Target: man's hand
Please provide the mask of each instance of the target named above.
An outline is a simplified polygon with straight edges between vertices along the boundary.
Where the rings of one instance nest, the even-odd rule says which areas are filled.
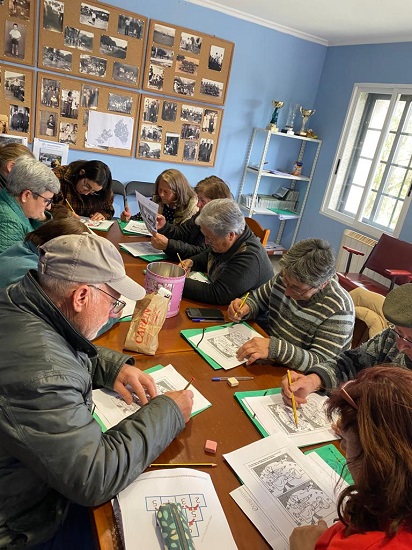
[[[313,525],[298,527],[294,529],[290,537],[290,550],[314,550],[316,543],[321,535],[327,530],[327,523],[323,520],[319,520],[317,525]]]
[[[181,390],[180,391],[166,392],[163,394],[174,400],[177,405],[181,411],[185,422],[186,424],[190,418],[191,411],[192,411],[194,395],[192,390]]]
[[[250,310],[249,305],[245,304],[240,309],[240,305],[243,300],[239,298],[237,298],[231,302],[228,308],[227,312],[228,316],[231,321],[240,321],[244,316],[248,314]]]
[[[282,397],[285,404],[291,407],[292,406],[291,397],[293,392],[295,396],[295,402],[298,407],[307,402],[306,397],[311,393],[316,391],[321,388],[322,382],[319,376],[314,373],[306,375],[292,371],[290,372],[292,383],[290,388],[287,375],[283,376],[281,385],[282,391]]]
[[[166,220],[164,216],[160,214],[157,214],[156,219],[156,226],[158,230],[163,228],[165,226],[166,222]]]
[[[151,243],[154,248],[161,250],[166,250],[168,243],[168,238],[161,234],[157,233],[155,233],[151,238]]]
[[[193,265],[193,261],[190,259],[184,259],[179,265],[185,270],[186,274],[189,274]]]
[[[101,213],[97,212],[90,216],[90,219],[93,221],[102,221],[106,219],[105,216]]]
[[[246,366],[251,364],[258,359],[264,359],[268,358],[270,338],[260,338],[254,337],[241,346],[237,352],[236,357],[240,361],[247,359]]]
[[[149,375],[143,372],[137,367],[126,364],[124,364],[119,373],[114,384],[114,389],[124,400],[129,406],[133,401],[132,395],[130,391],[126,386],[129,385],[132,391],[136,393],[142,405],[149,403],[145,392],[147,392],[151,398],[155,397],[158,393],[156,384],[153,378]]]
[[[131,217],[131,213],[129,208],[127,205],[125,209],[121,214],[120,217],[122,222],[127,222],[129,221]]]

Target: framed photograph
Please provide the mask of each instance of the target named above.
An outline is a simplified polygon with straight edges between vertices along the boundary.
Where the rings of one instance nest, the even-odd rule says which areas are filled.
[[[34,76],[34,71],[28,68],[2,63],[0,66],[0,133],[10,135],[23,137],[27,141],[32,141],[33,135],[32,113],[34,113],[34,94],[33,90]]]
[[[26,40],[26,33],[27,29],[26,25],[20,22],[7,20],[5,23],[4,52],[4,56],[9,58],[14,61],[17,62],[25,58]]]
[[[223,114],[223,110],[215,107],[212,108],[177,100],[172,100],[156,96],[142,95],[141,100],[136,154],[137,158],[210,166],[214,166]]]
[[[149,26],[145,65],[142,84],[144,90],[182,98],[186,97],[193,101],[204,102],[211,104],[224,105],[227,91],[234,48],[234,43],[213,36],[158,21],[151,20]]]
[[[8,62],[33,66],[34,64],[34,41],[36,33],[37,0],[7,0],[0,3],[0,19],[1,23],[0,40],[0,58]]]

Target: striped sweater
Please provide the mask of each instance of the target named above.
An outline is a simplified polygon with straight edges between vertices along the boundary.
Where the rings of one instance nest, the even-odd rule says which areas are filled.
[[[269,353],[269,359],[301,372],[305,372],[318,363],[335,358],[338,354],[350,347],[354,323],[354,307],[350,296],[339,284],[336,279],[332,279],[324,288],[315,293],[309,301],[297,301],[285,295],[285,287],[281,274],[278,274],[251,294],[246,302],[250,308],[250,312],[245,319],[253,319],[268,311],[268,320],[265,328],[270,336]]]

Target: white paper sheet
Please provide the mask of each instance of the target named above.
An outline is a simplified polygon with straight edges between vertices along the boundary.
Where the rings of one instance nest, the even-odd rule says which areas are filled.
[[[138,242],[134,243],[120,243],[120,248],[124,249],[136,257],[151,255],[161,255],[166,258],[166,254],[163,252],[154,248],[150,242]]]
[[[124,116],[116,114],[106,113],[90,110],[89,115],[87,131],[87,145],[90,147],[105,147],[123,149],[131,149],[132,144],[134,121],[133,117]]]
[[[133,550],[143,543],[144,548],[151,549],[163,548],[160,532],[156,525],[155,512],[160,504],[168,502],[180,503],[187,514],[190,527],[196,550],[205,550],[218,549],[233,550],[237,548],[219,500],[209,474],[193,469],[177,468],[175,469],[159,470],[143,474],[133,483],[118,495],[122,516],[126,547],[127,550]]]
[[[89,218],[85,217],[81,217],[80,220],[83,223],[88,227],[94,230],[99,230],[106,231],[113,225],[114,221],[112,220],[102,220],[96,221],[92,220]]]
[[[150,234],[153,235],[157,232],[157,228],[156,219],[158,213],[159,205],[153,201],[149,198],[136,191],[135,190],[137,200],[142,218],[146,225],[146,227]]]
[[[187,278],[189,278],[193,280],[197,280],[197,281],[210,284],[210,282],[208,278],[202,272],[194,271],[193,272],[191,271],[187,276]]]
[[[39,160],[48,166],[52,168],[52,160],[59,163],[55,165],[66,165],[68,162],[69,145],[62,143],[34,138],[33,153],[36,159]]]
[[[151,236],[151,234],[148,230],[144,221],[136,221],[132,220],[128,222],[128,223],[124,228],[124,230],[138,234],[142,235]]]

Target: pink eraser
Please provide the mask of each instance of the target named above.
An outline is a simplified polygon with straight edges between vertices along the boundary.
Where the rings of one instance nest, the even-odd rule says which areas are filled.
[[[206,440],[205,446],[204,448],[205,452],[211,453],[215,454],[217,449],[217,442],[210,440]]]

